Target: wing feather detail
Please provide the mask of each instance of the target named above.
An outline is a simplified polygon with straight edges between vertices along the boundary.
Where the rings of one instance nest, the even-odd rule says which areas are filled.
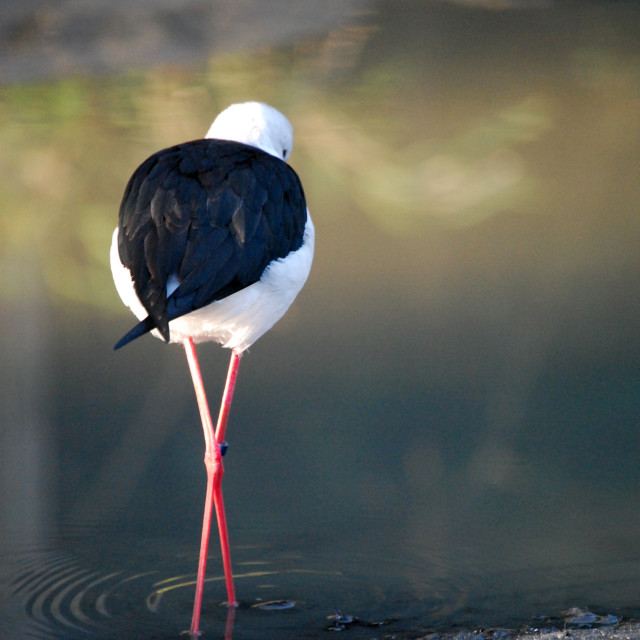
[[[156,328],[167,342],[170,338],[169,321],[228,296],[259,280],[269,263],[301,248],[307,215],[305,197],[298,175],[285,162],[249,145],[222,140],[204,139],[175,146],[152,155],[134,173],[125,189],[119,215],[118,253],[122,264],[129,269],[137,296],[149,315],[120,342],[118,347]],[[167,297],[167,285],[170,280],[180,285]]]

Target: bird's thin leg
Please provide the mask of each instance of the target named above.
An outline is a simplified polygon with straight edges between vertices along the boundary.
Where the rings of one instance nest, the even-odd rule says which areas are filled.
[[[222,471],[214,484],[214,501],[219,530],[223,564],[228,598],[229,607],[237,607],[235,595],[225,511],[221,486]],[[215,435],[216,443],[216,449],[220,452],[220,445],[226,445],[224,438],[239,367],[240,353],[232,350],[228,373],[222,399]],[[220,459],[220,470],[224,468]]]
[[[194,343],[190,338],[184,342],[187,359],[193,382],[201,418],[205,441],[205,464],[207,472],[207,487],[195,597],[191,629],[191,636],[196,637],[199,633],[199,626],[212,513],[215,505],[220,537],[229,606],[237,606],[232,576],[228,537],[221,485],[223,470],[222,457],[219,443],[214,432]],[[232,356],[233,374],[233,384],[229,385],[228,377],[218,423],[226,423],[239,362],[239,355],[235,358]],[[230,365],[229,378],[232,373]]]
[[[231,355],[228,373],[224,391],[218,420],[215,434],[217,442],[221,445],[224,444],[224,440],[229,412],[232,400],[238,373],[240,358],[241,354],[233,350]]]

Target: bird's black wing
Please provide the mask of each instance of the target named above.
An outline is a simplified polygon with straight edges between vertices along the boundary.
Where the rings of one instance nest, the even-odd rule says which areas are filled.
[[[130,270],[136,293],[149,315],[117,343],[116,349],[154,329],[158,329],[165,341],[169,341],[169,321],[230,295],[258,281],[269,263],[298,249],[302,244],[307,215],[304,193],[298,176],[285,162],[249,145],[224,140],[204,139],[181,144],[158,152],[145,161],[133,174],[125,190],[119,213],[118,249],[122,264]],[[167,298],[167,286],[174,276],[180,284]]]

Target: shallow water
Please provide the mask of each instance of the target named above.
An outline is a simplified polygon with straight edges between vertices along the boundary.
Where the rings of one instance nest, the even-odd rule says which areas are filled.
[[[112,44],[121,22],[80,14],[64,3],[33,20],[9,11],[0,23],[12,46],[0,62],[7,83],[0,88],[0,160],[3,198],[0,479],[0,630],[3,636],[43,638],[177,638],[190,621],[205,485],[201,431],[183,352],[148,337],[115,354],[111,346],[132,326],[109,280],[108,248],[124,183],[136,165],[157,148],[201,136],[215,113],[232,101],[256,98],[273,103],[291,118],[298,138],[291,162],[303,180],[317,230],[317,252],[311,278],[289,314],[243,358],[229,427],[224,486],[240,607],[230,633],[235,638],[316,638],[336,624],[336,610],[358,620],[345,629],[352,638],[418,637],[434,631],[559,624],[567,608],[578,607],[623,619],[640,617],[638,424],[640,391],[638,159],[638,8],[628,3],[594,3],[574,9],[513,3],[501,10],[462,3],[328,3],[322,19],[309,6],[268,21],[256,10],[240,20],[224,2],[199,15],[184,1],[179,30],[155,7],[143,5],[155,39],[126,38],[126,55]],[[205,637],[224,637],[227,619],[218,550],[213,540],[202,621]],[[228,356],[212,344],[198,350],[212,406],[221,394]],[[237,39],[207,38],[205,24],[217,16],[232,20]],[[181,57],[174,53],[182,28],[195,35]],[[293,607],[258,608],[271,601],[293,603]]]

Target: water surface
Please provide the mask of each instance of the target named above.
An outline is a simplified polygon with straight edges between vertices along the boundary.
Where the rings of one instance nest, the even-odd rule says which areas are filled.
[[[347,629],[351,637],[419,637],[433,631],[556,624],[571,606],[628,619],[640,614],[638,472],[639,331],[638,98],[638,11],[632,3],[596,3],[574,8],[513,4],[501,10],[466,3],[351,3],[324,21],[296,13],[275,33],[266,21],[234,21],[258,36],[227,45],[205,39],[185,57],[172,56],[176,33],[154,65],[142,39],[138,58],[110,57],[99,29],[82,41],[56,40],[56,29],[43,32],[51,62],[34,72],[42,41],[14,22],[11,52],[25,63],[0,86],[2,193],[2,426],[0,448],[2,634],[38,638],[176,638],[189,625],[205,486],[202,436],[183,351],[147,337],[114,354],[111,347],[132,325],[111,284],[107,253],[124,184],[135,167],[156,149],[203,135],[217,111],[233,101],[257,98],[272,103],[291,117],[297,136],[291,163],[303,180],[317,230],[317,252],[311,278],[289,314],[243,358],[229,429],[224,485],[240,608],[234,621],[233,638],[321,638],[335,622],[336,610],[361,621]],[[214,540],[202,624],[208,638],[225,634],[224,586]],[[212,405],[221,393],[228,356],[213,344],[199,350]],[[270,600],[292,602],[292,608],[258,608]],[[60,13],[52,24],[73,24],[74,15]],[[87,60],[71,55],[82,44]]]

